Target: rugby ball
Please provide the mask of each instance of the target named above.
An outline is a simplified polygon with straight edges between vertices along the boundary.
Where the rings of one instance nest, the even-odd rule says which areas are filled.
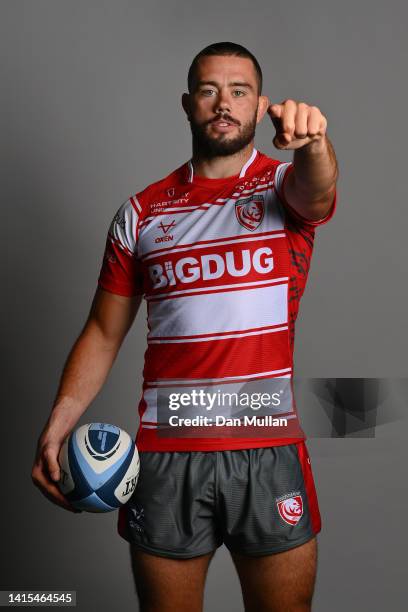
[[[140,461],[136,445],[127,432],[117,426],[105,423],[93,423],[83,425],[71,432],[62,445],[58,458],[61,471],[60,481],[58,483],[60,490],[75,508],[90,512],[107,512],[115,510],[128,501],[135,489],[138,480]]]

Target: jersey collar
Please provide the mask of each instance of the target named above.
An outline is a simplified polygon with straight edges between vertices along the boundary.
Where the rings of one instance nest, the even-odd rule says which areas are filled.
[[[254,146],[251,156],[243,166],[241,170],[238,178],[244,178],[248,169],[253,163],[257,156],[258,152]],[[190,159],[187,164],[187,182],[192,184],[194,176],[194,171],[192,161],[192,159]],[[228,180],[228,176],[221,180]]]

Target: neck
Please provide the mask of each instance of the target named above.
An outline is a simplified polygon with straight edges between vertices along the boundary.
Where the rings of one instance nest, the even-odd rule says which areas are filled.
[[[201,176],[207,178],[225,178],[239,174],[242,168],[252,155],[254,147],[253,141],[246,146],[246,147],[234,154],[226,156],[221,156],[209,158],[204,157],[199,151],[193,151],[193,155],[191,159],[194,171],[197,176]]]

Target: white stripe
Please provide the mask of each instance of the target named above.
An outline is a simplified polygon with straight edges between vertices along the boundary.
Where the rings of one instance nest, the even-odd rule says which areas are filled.
[[[237,217],[234,203],[211,205],[206,208],[198,208],[190,212],[185,211],[168,216],[168,220],[173,219],[176,223],[171,232],[174,241],[159,244],[156,240],[162,233],[160,226],[162,219],[167,219],[167,215],[159,215],[140,229],[139,252],[139,257],[144,257],[171,245],[183,248],[190,248],[191,244],[205,241],[209,244],[217,240],[229,240],[235,237],[256,236],[260,233],[272,233],[277,231],[284,232],[284,219],[279,200],[273,190],[264,190],[264,197],[265,215],[259,228],[254,231],[244,230],[241,226]]]
[[[264,389],[269,392],[275,388],[284,388],[288,390],[290,394],[289,400],[290,404],[285,411],[280,403],[279,413],[290,414],[294,413],[293,397],[291,385],[291,369],[287,368],[283,370],[276,370],[271,373],[286,373],[283,375],[268,376],[268,372],[236,377],[202,379],[192,380],[194,379],[169,380],[161,379],[157,385],[157,382],[147,383],[151,385],[143,390],[143,398],[146,404],[146,408],[141,418],[142,422],[158,423],[158,405],[161,399],[165,399],[166,394],[170,394],[175,388],[181,388],[186,391],[194,389],[198,383],[204,382],[200,386],[204,392],[213,394],[214,392],[225,393],[258,392]]]
[[[151,387],[184,384],[190,385],[190,383],[194,384],[201,383],[213,383],[230,381],[231,382],[240,380],[261,378],[270,375],[278,375],[284,373],[289,373],[283,376],[279,376],[279,378],[290,378],[291,367],[279,370],[276,370],[252,374],[220,378],[198,379],[173,379],[175,380],[167,379],[159,380],[152,382],[147,382],[145,383]]]
[[[267,183],[262,183],[262,184],[255,187],[233,192],[229,199],[232,200],[236,198],[242,198],[243,196],[250,195],[258,194],[269,189],[274,186],[274,181],[271,181]]]
[[[143,212],[142,211],[142,208],[135,194],[134,196],[133,194],[132,199],[133,199],[135,203],[139,213]]]
[[[203,342],[208,341],[221,340],[233,338],[239,338],[248,336],[259,335],[287,330],[289,328],[286,326],[281,326],[272,329],[242,333],[231,334],[220,336],[214,336],[202,338],[182,339],[151,340],[147,343],[152,344],[160,344],[175,343],[198,342]]]
[[[207,242],[203,244],[194,244],[184,247],[177,247],[165,249],[157,249],[162,252],[153,252],[141,258],[144,261],[153,257],[156,257],[161,254],[165,255],[178,252],[190,251],[194,249],[205,248],[214,246],[234,244],[237,243],[244,243],[252,241],[272,240],[270,239],[285,237],[286,233],[278,233],[274,234],[269,234],[258,236],[248,236],[246,237],[214,242]]]
[[[114,216],[109,229],[109,234],[126,250],[131,253],[134,253],[136,248],[136,230],[138,219],[138,215],[129,198],[119,208]]]
[[[287,306],[288,284],[284,283],[259,287],[255,290],[251,289],[242,289],[217,293],[213,293],[179,296],[169,300],[149,301],[149,328],[148,339],[156,337],[167,338],[215,334],[221,332],[229,332],[234,333],[262,327],[270,327],[288,323],[288,311]]]
[[[188,178],[188,182],[190,182],[190,184],[193,180],[194,171],[193,169],[192,160],[189,160],[188,165],[189,174]]]
[[[281,198],[282,190],[281,188],[285,173],[288,170],[286,169],[294,163],[292,162],[282,162],[277,166],[274,179],[275,181],[275,190],[279,198]]]
[[[167,213],[171,214],[175,212],[180,212],[196,210],[202,208],[207,208],[214,204],[204,202],[196,205],[194,204],[190,204],[185,206],[179,207],[168,207],[159,209],[156,214],[145,218],[146,220],[154,218],[158,215],[163,213]]]
[[[257,149],[254,147],[250,158],[249,159],[242,168],[240,174],[239,173],[239,178],[241,178],[245,176],[246,171],[248,168],[253,162],[254,161],[257,154]]]
[[[143,227],[147,224],[152,220],[163,214],[168,214],[195,211],[199,209],[206,209],[214,205],[210,203],[204,203],[197,205],[189,205],[184,207],[176,208],[174,207],[161,209],[155,214],[144,218],[143,222],[141,223],[141,227]]]
[[[268,284],[272,285],[278,283],[288,281],[290,277],[279,277],[281,278],[263,280],[261,281],[255,281],[244,283],[238,283],[234,284],[205,287],[181,290],[158,294],[154,294],[150,296],[146,296],[145,300],[150,300],[164,297],[194,293],[203,292],[217,291],[225,289],[240,288],[262,286]]]
[[[269,189],[274,186],[274,180],[272,180],[267,182],[263,182],[255,187],[242,190],[233,192],[229,198],[218,198],[214,201],[217,202],[223,203],[230,201],[240,198],[244,195],[258,193],[263,191],[267,191]]]

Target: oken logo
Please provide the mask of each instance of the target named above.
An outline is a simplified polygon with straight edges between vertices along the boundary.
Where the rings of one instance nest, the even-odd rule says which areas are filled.
[[[163,232],[166,235],[162,235],[155,238],[155,242],[157,243],[161,242],[172,241],[173,239],[173,235],[167,233],[169,230],[173,228],[176,224],[175,220],[173,220],[168,224],[163,224],[163,222],[161,222],[158,226]]]
[[[154,289],[177,285],[178,282],[185,284],[192,283],[201,279],[205,281],[211,281],[222,277],[226,280],[225,276],[236,277],[245,277],[253,270],[260,274],[268,274],[273,270],[274,266],[271,247],[261,247],[252,252],[248,249],[237,252],[229,251],[223,254],[205,254],[198,258],[192,256],[184,257],[175,262],[167,261],[149,266],[149,273]]]

